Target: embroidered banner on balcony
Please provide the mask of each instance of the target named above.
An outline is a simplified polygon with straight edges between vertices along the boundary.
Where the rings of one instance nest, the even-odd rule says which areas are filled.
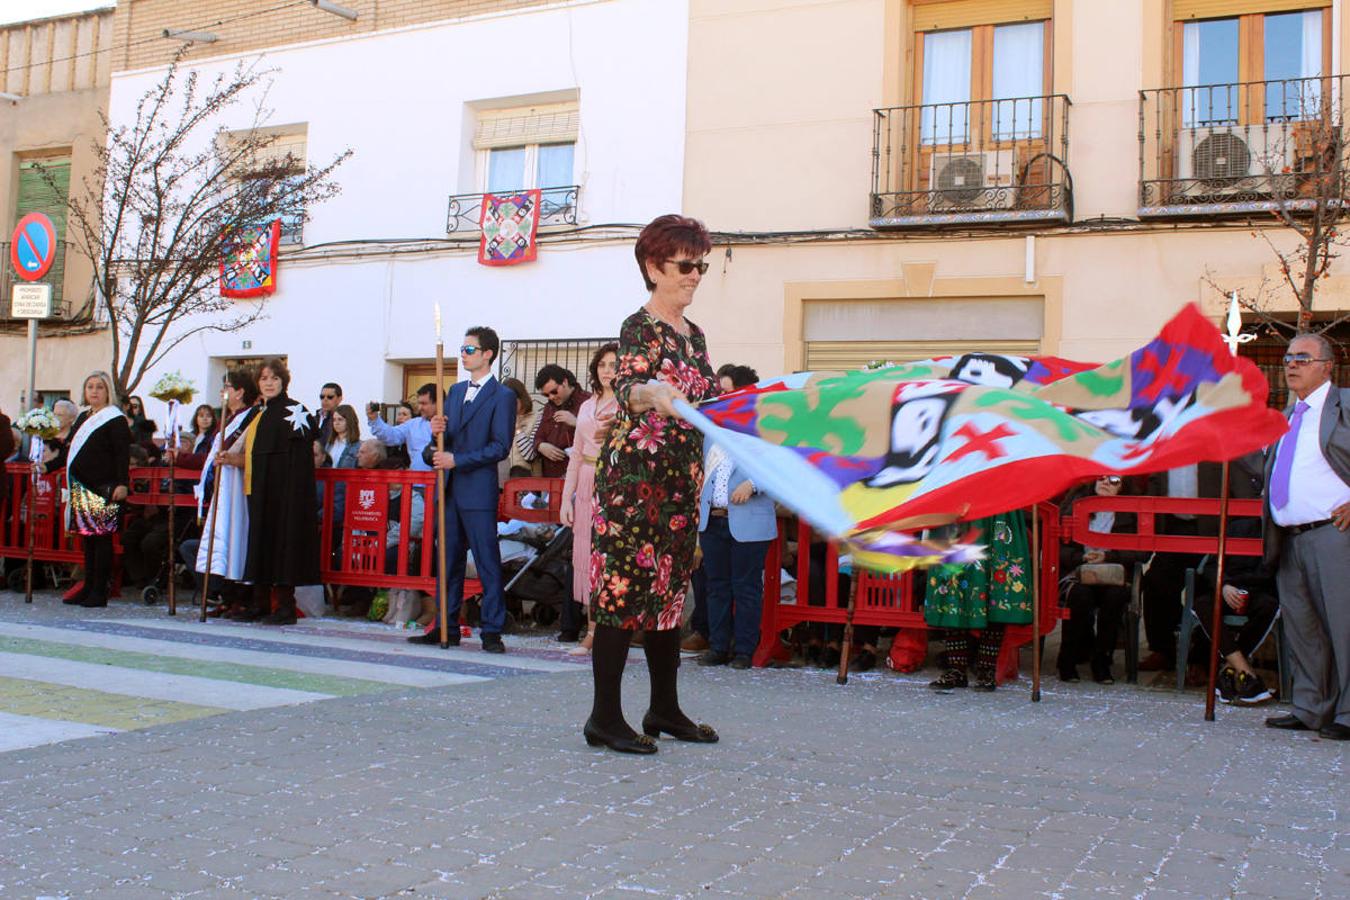
[[[488,266],[503,266],[535,261],[537,253],[537,235],[541,204],[541,190],[533,189],[510,194],[497,195],[484,194],[480,217],[481,236],[478,262]]]
[[[222,297],[247,298],[269,295],[275,292],[277,284],[277,255],[281,226],[280,219],[269,223],[239,229],[227,238],[220,265],[220,293]]]

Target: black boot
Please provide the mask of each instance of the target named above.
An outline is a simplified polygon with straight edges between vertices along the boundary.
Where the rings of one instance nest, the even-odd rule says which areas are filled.
[[[624,720],[621,702],[621,685],[631,638],[631,632],[613,626],[596,624],[592,650],[594,696],[592,711],[583,729],[585,739],[589,746],[605,746],[618,752],[644,754],[657,753],[657,743],[650,738],[636,733]]]
[[[274,586],[270,593],[273,610],[270,614],[262,617],[260,623],[266,625],[289,625],[297,623],[294,588],[293,586]]]
[[[643,732],[650,737],[658,737],[662,731],[684,742],[716,743],[720,737],[709,725],[693,723],[681,710],[678,697],[677,681],[681,632],[677,629],[646,631],[644,649],[648,665],[651,690],[649,709],[643,720]]]

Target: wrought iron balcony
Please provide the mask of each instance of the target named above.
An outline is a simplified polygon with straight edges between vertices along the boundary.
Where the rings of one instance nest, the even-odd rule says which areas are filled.
[[[541,205],[539,223],[539,229],[578,225],[579,185],[543,188],[541,192]],[[481,212],[484,193],[452,195],[449,199],[446,231],[451,234],[479,232]]]
[[[1140,91],[1139,126],[1140,190],[1139,211],[1140,217],[1183,217],[1240,215],[1280,209],[1305,210],[1315,205],[1320,195],[1339,203],[1346,183],[1341,176],[1345,143],[1345,77],[1336,76],[1155,89]]]
[[[1072,219],[1072,185],[1068,161],[1068,96],[1057,95],[895,107],[875,109],[870,225],[877,229],[1012,222],[1064,222]]]

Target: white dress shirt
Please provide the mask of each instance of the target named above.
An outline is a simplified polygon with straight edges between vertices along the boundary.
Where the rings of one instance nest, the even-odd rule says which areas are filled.
[[[1284,507],[1272,510],[1272,516],[1277,525],[1286,526],[1305,524],[1331,518],[1332,510],[1350,501],[1350,487],[1333,471],[1322,452],[1319,433],[1322,413],[1332,386],[1329,380],[1303,400],[1308,406],[1301,419],[1290,475],[1288,504]],[[1290,439],[1292,432],[1281,438],[1281,442]]]
[[[466,404],[471,403],[476,397],[480,389],[490,380],[494,377],[490,372],[478,380],[469,380],[464,403]]]

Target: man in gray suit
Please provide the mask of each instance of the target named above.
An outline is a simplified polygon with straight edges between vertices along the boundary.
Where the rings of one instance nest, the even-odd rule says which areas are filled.
[[[1263,532],[1266,563],[1276,568],[1279,599],[1293,661],[1293,713],[1266,719],[1267,727],[1294,730],[1316,730],[1323,739],[1350,740],[1350,392],[1330,384],[1335,352],[1324,336],[1303,334],[1293,339],[1284,358],[1286,382],[1297,400],[1290,412],[1290,429],[1267,457]]]

